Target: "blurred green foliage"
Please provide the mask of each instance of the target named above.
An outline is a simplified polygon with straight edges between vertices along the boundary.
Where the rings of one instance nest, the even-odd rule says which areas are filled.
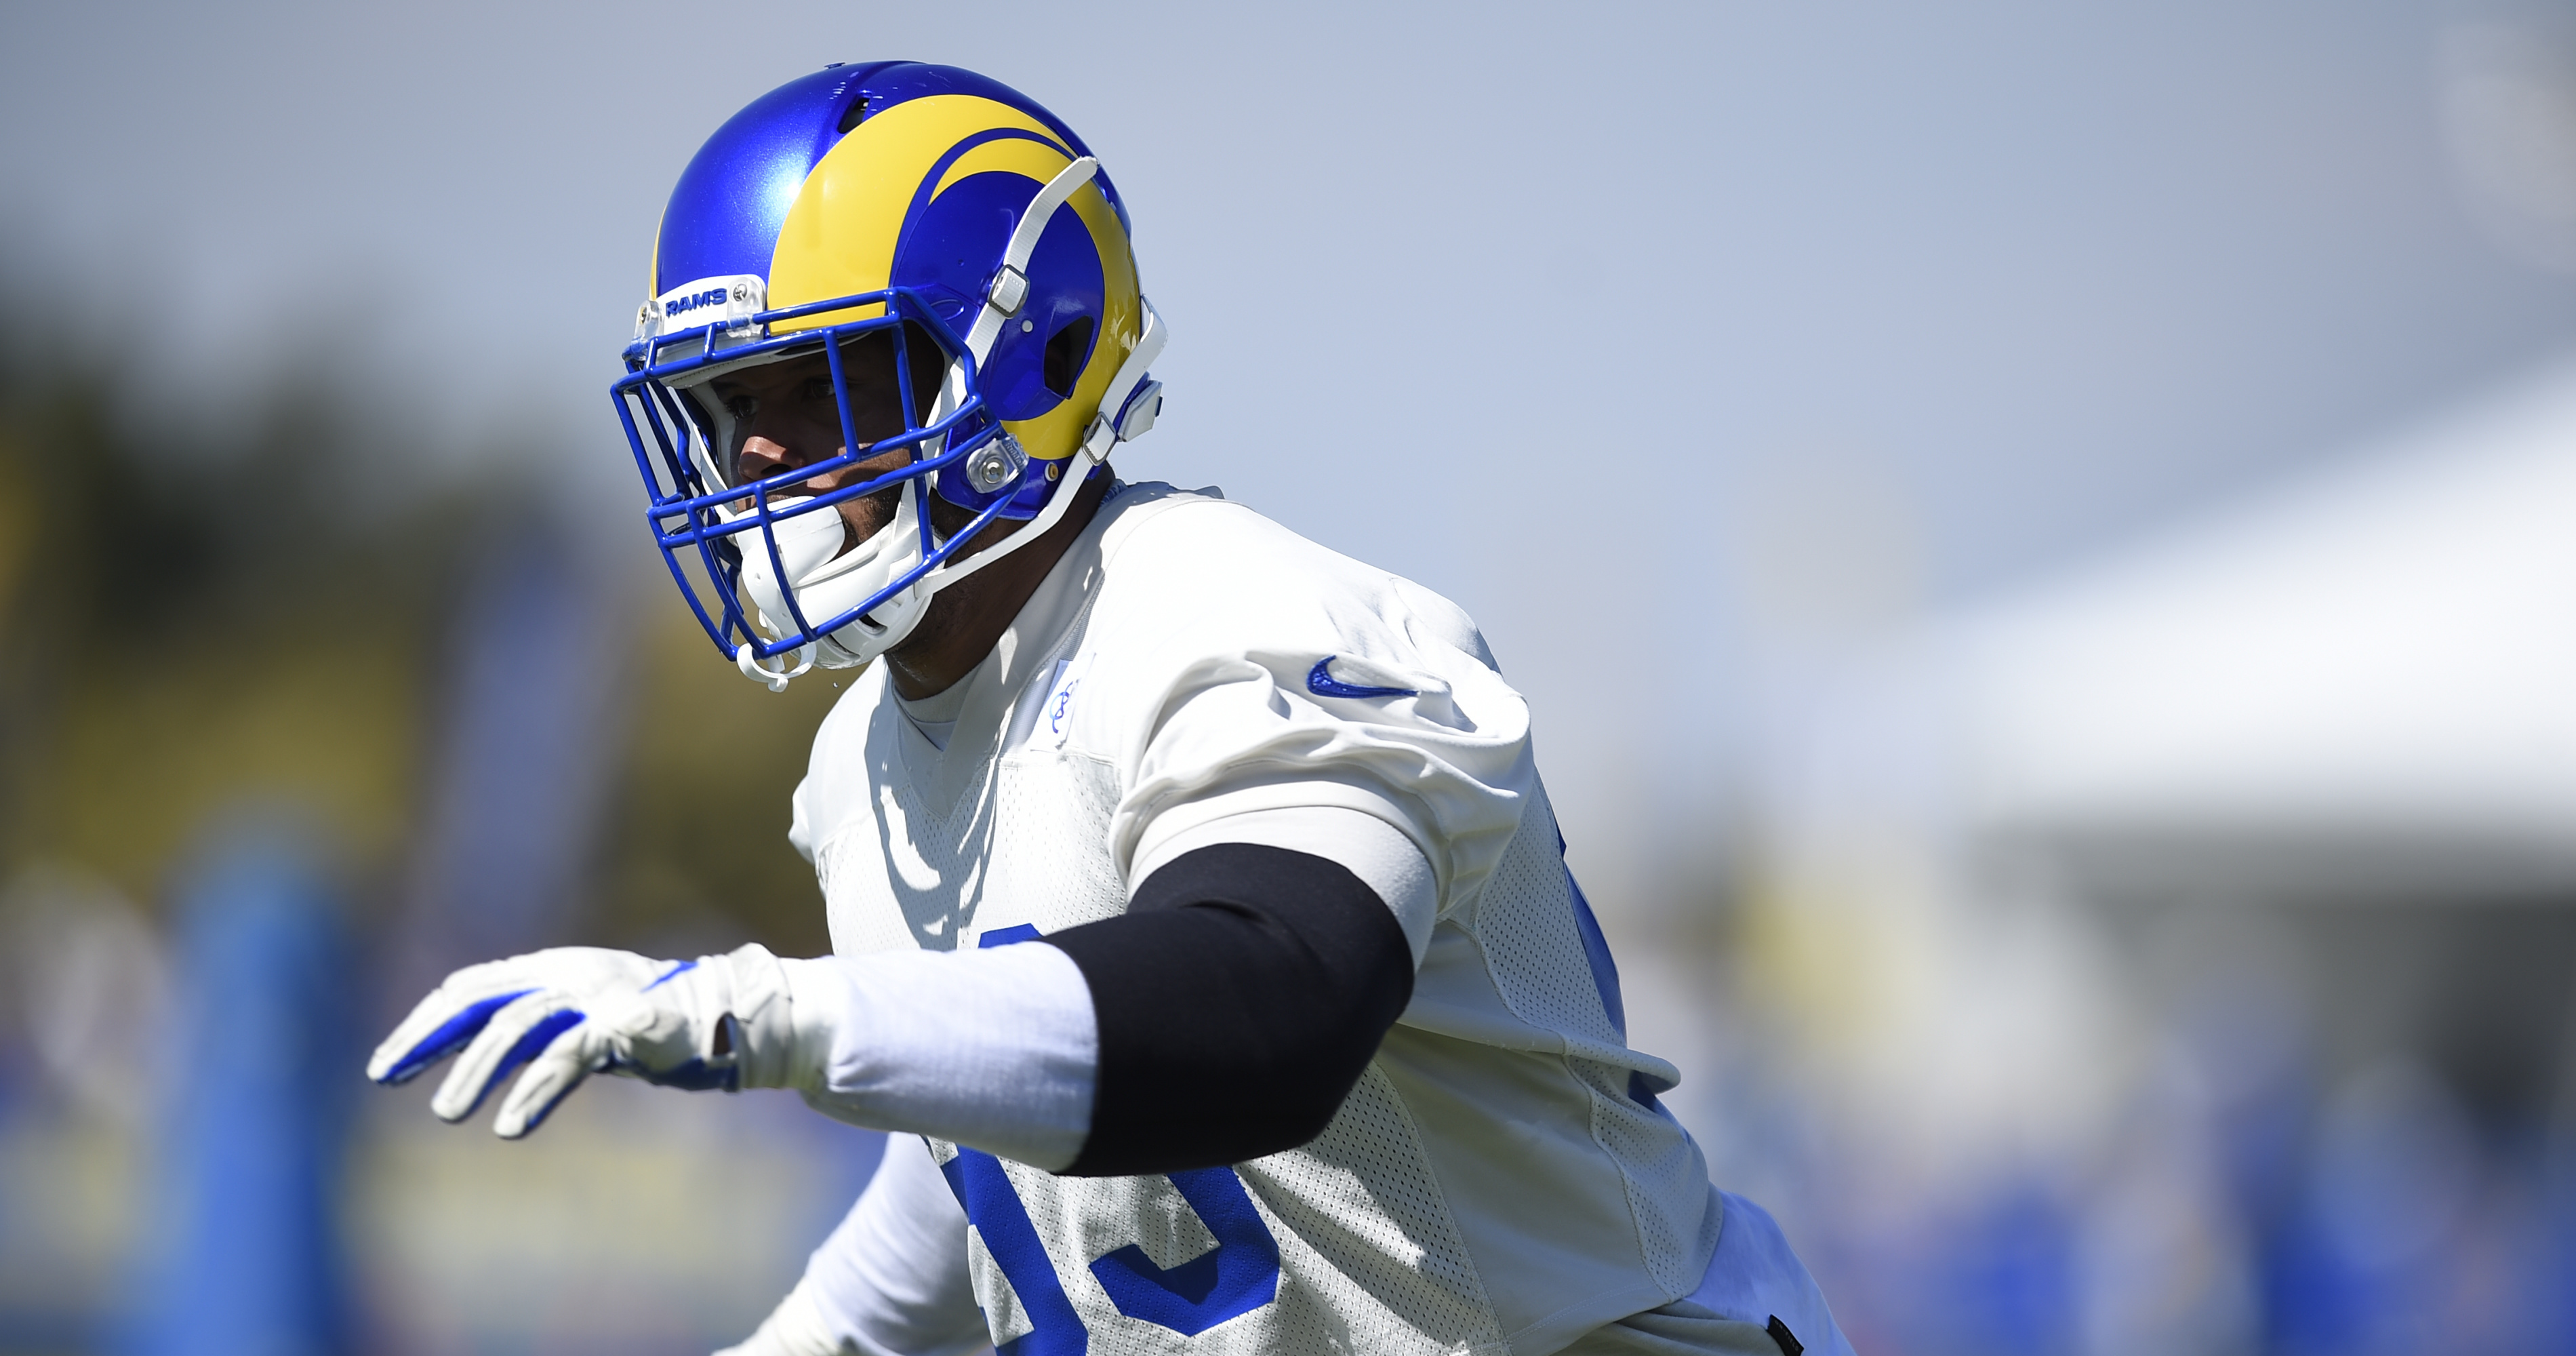
[[[747,680],[717,653],[669,584],[646,581],[633,647],[635,677],[623,767],[603,833],[601,941],[674,952],[682,941],[713,948],[755,939],[786,955],[821,955],[831,947],[813,868],[788,845],[789,797],[804,772],[813,733],[851,675],[819,672],[775,694]],[[648,553],[639,531],[638,555]]]
[[[544,484],[505,455],[466,459],[404,437],[403,424],[343,394],[353,383],[283,381],[233,415],[200,420],[132,398],[136,376],[105,360],[55,355],[0,363],[0,878],[46,861],[104,876],[136,900],[155,900],[176,859],[231,807],[249,800],[297,804],[333,842],[359,899],[377,907],[398,897],[437,755],[449,645],[471,567],[502,534],[547,521]],[[624,657],[598,680],[622,712],[582,933],[597,942],[732,944],[750,936],[793,954],[828,949],[813,872],[785,843],[789,801],[814,727],[838,693],[827,678],[776,696],[744,680],[704,641],[639,534],[618,552],[634,586],[601,601],[628,622]],[[609,430],[587,449],[616,450]]]
[[[338,431],[354,424],[317,393],[278,390],[248,418],[205,429],[172,428],[117,399],[119,377],[103,365],[9,363],[0,390],[0,849],[11,861],[68,860],[111,879],[136,898],[152,899],[170,862],[224,807],[255,797],[304,805],[359,865],[391,861],[406,837],[424,752],[422,715],[447,586],[472,533],[452,533],[457,505],[422,476],[366,487],[367,462]]]

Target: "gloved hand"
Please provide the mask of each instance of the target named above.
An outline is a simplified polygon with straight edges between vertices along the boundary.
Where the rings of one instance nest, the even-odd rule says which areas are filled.
[[[530,1066],[502,1102],[494,1127],[506,1139],[531,1132],[589,1073],[605,1070],[693,1090],[817,1086],[828,1039],[803,1039],[795,1026],[787,963],[753,943],[728,954],[675,963],[602,948],[558,948],[459,969],[421,1002],[372,1055],[367,1072],[376,1082],[399,1085],[462,1048],[463,1053],[430,1103],[434,1113],[450,1123],[464,1118],[516,1067]]]

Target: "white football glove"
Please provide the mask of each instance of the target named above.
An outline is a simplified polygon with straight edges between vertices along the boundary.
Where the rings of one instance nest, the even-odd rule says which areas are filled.
[[[817,1086],[829,1035],[807,1040],[794,1025],[787,964],[755,943],[728,954],[675,963],[604,948],[558,948],[468,967],[452,974],[418,1006],[372,1054],[367,1072],[376,1082],[399,1085],[462,1048],[463,1053],[431,1101],[432,1112],[448,1122],[464,1119],[516,1068],[529,1066],[499,1107],[494,1129],[507,1139],[531,1132],[590,1073],[605,1070],[693,1090]]]

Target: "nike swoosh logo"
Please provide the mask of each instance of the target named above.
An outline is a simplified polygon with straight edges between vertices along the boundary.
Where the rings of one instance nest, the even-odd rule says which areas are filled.
[[[1316,662],[1307,675],[1306,684],[1310,693],[1318,696],[1342,698],[1370,698],[1420,695],[1416,690],[1391,687],[1367,686],[1346,683],[1333,678],[1329,671],[1329,666],[1336,655],[1327,655]]]

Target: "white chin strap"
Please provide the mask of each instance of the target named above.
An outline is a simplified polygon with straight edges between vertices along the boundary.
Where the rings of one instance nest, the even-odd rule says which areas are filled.
[[[866,663],[907,639],[938,591],[1043,536],[1064,518],[1089,472],[1104,462],[1115,445],[1150,430],[1160,409],[1161,383],[1146,381],[1146,370],[1164,347],[1168,332],[1151,305],[1139,297],[1145,320],[1134,346],[1113,376],[1076,451],[1061,463],[1059,482],[1037,515],[1009,536],[965,560],[950,560],[843,628],[790,655],[764,664],[746,643],[736,649],[740,671],[778,692],[815,666],[844,669]],[[739,533],[744,559],[742,579],[771,635],[796,631],[767,552],[772,537],[799,610],[809,623],[825,622],[856,606],[918,566],[927,554],[919,533],[918,496],[928,492],[927,476],[906,481],[895,519],[849,552],[840,551],[847,534],[837,511],[815,510],[773,522],[768,531]],[[1098,171],[1095,157],[1076,158],[1045,185],[1015,227],[986,300],[965,342],[979,370],[1005,324],[1027,299],[1026,263],[1053,214]],[[932,412],[933,425],[960,407],[966,398],[964,364],[951,362]],[[1022,475],[1043,474],[1044,462],[1024,461]]]
[[[1028,297],[1027,264],[1044,230],[1077,189],[1091,180],[1099,167],[1095,157],[1083,156],[1075,159],[1043,186],[1019,220],[1008,242],[1001,264],[987,290],[986,302],[964,342],[980,369],[1005,323],[1015,317]]]

